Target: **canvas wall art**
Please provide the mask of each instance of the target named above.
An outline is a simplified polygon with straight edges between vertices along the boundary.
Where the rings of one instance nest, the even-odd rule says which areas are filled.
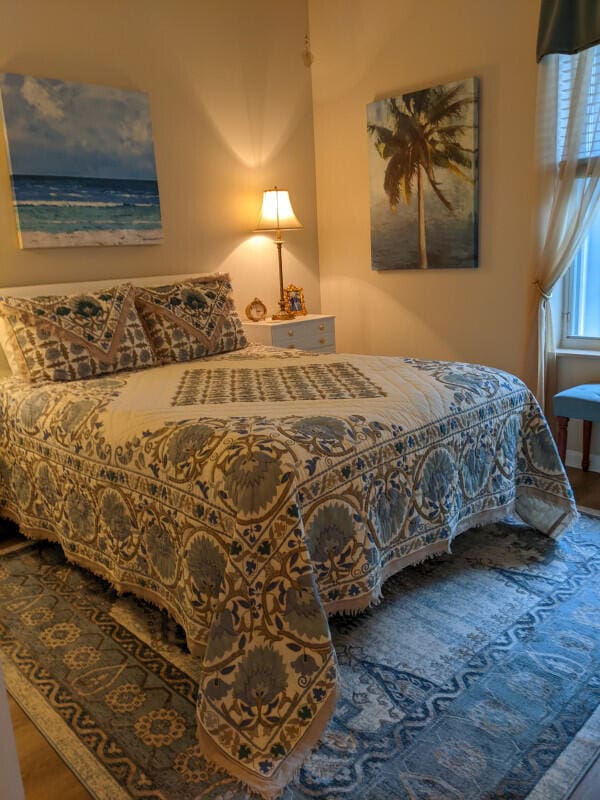
[[[163,239],[148,94],[141,92],[6,73],[0,76],[0,95],[9,160],[9,166],[20,246],[26,248],[82,246],[156,244]]]
[[[369,161],[372,268],[376,270],[478,267],[478,79],[470,78],[396,96],[374,102],[367,106],[367,128],[369,147]]]

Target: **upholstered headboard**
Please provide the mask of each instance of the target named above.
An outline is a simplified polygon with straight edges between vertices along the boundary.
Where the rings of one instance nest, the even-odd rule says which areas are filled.
[[[183,280],[198,277],[199,273],[187,273],[171,275],[147,276],[135,278],[102,279],[104,280],[73,283],[63,283],[0,288],[0,295],[8,295],[22,297],[29,297],[55,295],[66,295],[97,291],[107,287],[127,282],[137,286],[155,286],[172,283]],[[10,376],[11,372],[4,354],[0,346],[0,378]]]

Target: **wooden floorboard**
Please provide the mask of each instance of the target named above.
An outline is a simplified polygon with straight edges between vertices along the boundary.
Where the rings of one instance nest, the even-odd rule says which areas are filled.
[[[567,468],[567,473],[577,501],[578,506],[600,510],[600,473],[588,471],[584,473],[581,469]]]
[[[92,797],[16,703],[10,697],[10,706],[23,781],[27,800],[94,800]],[[590,472],[584,473],[580,470],[568,468],[568,474],[579,506],[600,510],[600,473]],[[585,774],[569,800],[600,800],[600,756]],[[0,533],[0,551],[23,540],[15,526],[9,525],[4,527]]]
[[[27,800],[93,800],[93,796],[88,792],[18,705],[9,696],[9,704],[25,792]]]

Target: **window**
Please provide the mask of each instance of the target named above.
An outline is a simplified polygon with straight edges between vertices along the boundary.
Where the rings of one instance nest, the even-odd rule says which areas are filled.
[[[563,287],[563,320],[561,345],[568,348],[600,350],[600,213],[597,213],[589,233],[584,240],[565,277]],[[593,49],[593,61],[587,105],[582,109],[584,130],[579,156],[585,160],[595,156],[600,157],[600,127],[598,123],[598,113],[600,106],[600,45]],[[577,73],[578,56],[559,55],[557,142],[557,161],[561,160],[568,130],[569,99]]]

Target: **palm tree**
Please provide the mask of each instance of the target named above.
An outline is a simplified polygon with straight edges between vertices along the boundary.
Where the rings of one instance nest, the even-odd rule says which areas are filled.
[[[376,148],[382,158],[388,160],[383,187],[389,199],[391,209],[395,214],[400,198],[409,206],[412,198],[415,178],[417,187],[419,267],[428,268],[425,226],[423,182],[425,177],[435,194],[451,214],[454,209],[448,198],[444,195],[436,178],[436,169],[448,169],[466,181],[474,182],[461,168],[471,168],[473,161],[473,151],[465,148],[459,142],[467,126],[461,120],[468,105],[475,99],[471,96],[460,97],[463,84],[458,84],[451,88],[442,86],[406,94],[387,100],[387,106],[393,122],[393,129],[372,123],[367,126],[369,134],[374,135]]]

